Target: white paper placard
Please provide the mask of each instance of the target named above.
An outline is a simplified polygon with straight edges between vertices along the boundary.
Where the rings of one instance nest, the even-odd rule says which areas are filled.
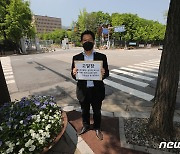
[[[102,61],[75,61],[75,66],[78,70],[77,69],[76,79],[79,80],[102,80],[102,75],[101,71],[102,67]]]

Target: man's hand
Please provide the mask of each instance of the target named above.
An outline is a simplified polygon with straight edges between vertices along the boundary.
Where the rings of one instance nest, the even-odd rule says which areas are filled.
[[[101,70],[102,76],[106,75],[105,74],[105,69],[103,67]]]
[[[76,75],[78,70],[77,68],[73,68],[73,75]]]

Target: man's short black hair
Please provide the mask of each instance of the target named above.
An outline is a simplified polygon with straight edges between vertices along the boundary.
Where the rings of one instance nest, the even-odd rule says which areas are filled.
[[[82,40],[84,35],[88,34],[92,36],[94,42],[95,38],[95,35],[92,31],[88,30],[84,31],[81,35],[81,42]]]

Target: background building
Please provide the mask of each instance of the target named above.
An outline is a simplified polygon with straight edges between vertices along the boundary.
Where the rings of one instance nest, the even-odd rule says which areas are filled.
[[[62,28],[61,19],[61,18],[50,17],[46,16],[34,15],[33,17],[33,21],[36,27],[37,33],[51,32],[55,30],[56,29],[60,29]]]

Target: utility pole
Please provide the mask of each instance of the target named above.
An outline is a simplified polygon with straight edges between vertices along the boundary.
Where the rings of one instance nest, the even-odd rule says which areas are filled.
[[[1,63],[1,60],[0,63],[0,106],[7,102],[10,102],[11,100],[8,89],[4,75]]]

